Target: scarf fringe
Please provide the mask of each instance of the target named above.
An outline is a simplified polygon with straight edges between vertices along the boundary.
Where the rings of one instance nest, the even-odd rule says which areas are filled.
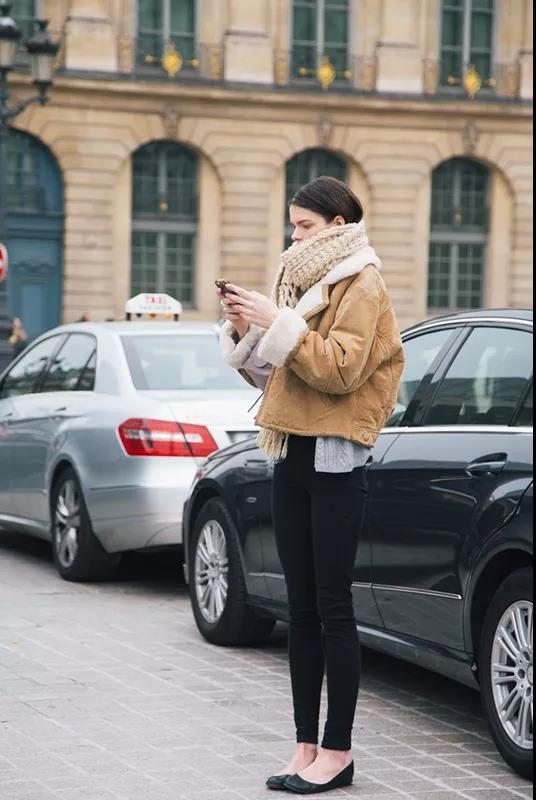
[[[257,438],[257,445],[269,460],[276,462],[286,459],[288,452],[288,447],[289,435],[281,432],[262,428]]]

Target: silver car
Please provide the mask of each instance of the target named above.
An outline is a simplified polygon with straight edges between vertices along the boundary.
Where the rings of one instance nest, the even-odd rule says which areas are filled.
[[[184,322],[126,322],[99,324],[81,323],[56,328],[37,340],[0,377],[0,526],[51,540],[55,562],[62,577],[72,580],[96,580],[112,573],[124,551],[181,545],[182,509],[199,464],[212,452],[255,434],[253,405],[258,396],[221,358],[216,325]]]

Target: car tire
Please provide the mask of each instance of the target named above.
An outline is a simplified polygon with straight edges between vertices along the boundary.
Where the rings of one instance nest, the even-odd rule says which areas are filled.
[[[63,579],[76,582],[105,580],[114,576],[121,559],[121,555],[108,555],[94,534],[78,477],[71,467],[62,471],[54,483],[51,494],[51,530],[53,558],[58,572]]]
[[[519,774],[530,781],[533,777],[533,747],[530,743],[532,730],[530,705],[533,694],[533,646],[531,634],[534,582],[532,570],[527,568],[516,571],[500,587],[492,601],[486,617],[482,633],[479,661],[479,670],[483,701],[492,736],[503,758]],[[513,718],[508,720],[509,713],[513,713]]]
[[[233,647],[260,644],[268,639],[276,624],[275,618],[261,616],[247,605],[247,590],[241,558],[238,533],[225,504],[219,499],[212,499],[204,506],[196,520],[193,529],[189,552],[190,595],[195,621],[202,636],[209,642],[220,646]]]

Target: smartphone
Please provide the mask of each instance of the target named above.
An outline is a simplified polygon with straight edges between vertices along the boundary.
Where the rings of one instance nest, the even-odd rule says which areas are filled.
[[[215,281],[215,284],[222,292],[225,295],[228,290],[226,288],[229,282],[229,281],[224,280],[220,279]]]

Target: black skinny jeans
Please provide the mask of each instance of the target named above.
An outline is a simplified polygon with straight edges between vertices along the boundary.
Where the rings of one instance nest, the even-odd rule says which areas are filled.
[[[316,473],[314,467],[316,438],[290,436],[288,457],[275,466],[273,486],[273,516],[277,545],[287,584],[290,616],[289,658],[298,742],[317,744],[322,686],[327,671],[328,715],[322,746],[327,749],[345,751],[350,750],[361,674],[361,653],[352,600],[353,569],[363,523],[367,490],[367,468],[357,468],[352,473],[338,474]]]

